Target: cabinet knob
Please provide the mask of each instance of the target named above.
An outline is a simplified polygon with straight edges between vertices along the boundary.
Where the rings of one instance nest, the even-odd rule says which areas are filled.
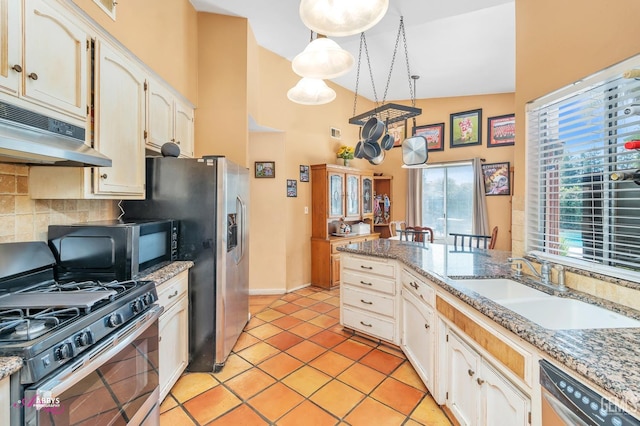
[[[107,179],[108,175],[105,173],[103,174],[102,174],[99,176],[103,179]]]
[[[430,327],[430,325],[428,324],[424,324],[425,329],[427,329],[427,331]]]
[[[470,369],[468,371],[469,376],[473,376],[475,373],[476,372]]]
[[[477,381],[478,385],[482,385],[485,381],[482,379],[478,378]]]
[[[180,141],[176,141],[174,142],[178,145],[180,145]]]
[[[19,64],[15,64],[12,68],[15,72],[21,73],[22,72],[22,68]]]
[[[31,79],[35,81],[36,80],[38,80],[38,75],[35,73],[31,73],[27,76]]]

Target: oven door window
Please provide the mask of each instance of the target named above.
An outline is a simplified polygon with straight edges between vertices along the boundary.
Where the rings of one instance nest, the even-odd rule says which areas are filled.
[[[156,319],[143,333],[123,346],[116,345],[105,352],[90,350],[91,358],[79,369],[62,379],[54,377],[41,384],[33,386],[25,392],[25,425],[87,425],[91,424],[126,425],[141,424],[149,413],[154,409],[158,398],[158,327]],[[93,360],[102,360],[98,365],[94,365]]]

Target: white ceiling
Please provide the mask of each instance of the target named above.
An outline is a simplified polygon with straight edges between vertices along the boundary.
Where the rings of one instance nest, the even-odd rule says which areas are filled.
[[[401,16],[404,22],[409,58],[410,74],[421,76],[416,82],[416,99],[515,92],[515,0],[390,0],[389,10],[381,22],[365,33],[373,76],[373,83],[369,74],[366,56],[362,54],[358,93],[374,101],[374,85],[378,102],[383,100]],[[190,0],[196,10],[247,18],[259,45],[291,61],[310,41],[311,32],[303,24],[298,14],[299,0]],[[411,98],[409,75],[401,36],[389,86],[385,101],[407,100]],[[360,35],[332,38],[355,57],[356,65],[352,71],[331,81],[355,92]]]

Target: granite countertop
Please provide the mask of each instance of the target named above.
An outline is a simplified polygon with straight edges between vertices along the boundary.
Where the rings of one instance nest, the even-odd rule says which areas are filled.
[[[455,283],[454,278],[512,278],[510,266],[506,261],[512,252],[474,249],[458,252],[451,246],[440,244],[417,245],[412,243],[383,239],[340,247],[338,250],[358,254],[399,260],[415,271],[540,350],[549,358],[553,359],[619,398],[616,404],[626,403],[628,407],[636,408],[640,402],[640,328],[612,329],[549,330],[540,326],[480,295]],[[571,290],[564,293],[558,293],[531,281],[523,280],[526,284],[548,293],[554,293],[558,296],[574,298],[602,306],[640,320],[640,312],[626,307]]]
[[[157,285],[170,279],[181,272],[191,268],[194,264],[190,261],[176,261],[166,265],[162,265],[150,268],[141,272],[137,278],[140,280],[151,280],[155,281]],[[18,357],[0,357],[0,380],[18,371],[22,366],[22,358]]]

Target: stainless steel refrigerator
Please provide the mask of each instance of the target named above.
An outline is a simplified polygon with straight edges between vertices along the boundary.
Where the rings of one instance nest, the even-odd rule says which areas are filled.
[[[146,199],[139,201],[126,201],[122,203],[125,218],[169,218],[180,220],[178,247],[179,260],[192,260],[194,265],[189,274],[189,341],[190,355],[188,370],[198,372],[220,371],[249,318],[248,288],[249,272],[249,246],[248,223],[249,177],[247,169],[219,156],[211,156],[198,159],[159,157],[146,159]]]

